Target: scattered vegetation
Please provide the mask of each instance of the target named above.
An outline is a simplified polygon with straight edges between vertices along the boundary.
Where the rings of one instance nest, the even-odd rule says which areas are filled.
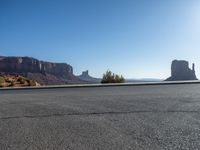
[[[108,70],[108,72],[107,70],[105,74],[103,74],[103,77],[101,83],[124,83],[125,81],[124,77],[122,75],[120,76],[116,74],[115,74]]]

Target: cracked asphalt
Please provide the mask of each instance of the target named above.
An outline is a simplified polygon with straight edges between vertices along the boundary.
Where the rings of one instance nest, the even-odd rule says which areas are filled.
[[[100,87],[74,88],[19,90],[10,90],[0,91],[0,149],[3,150],[135,150],[188,150],[200,150],[200,84],[184,84],[182,85],[159,85],[137,86]]]

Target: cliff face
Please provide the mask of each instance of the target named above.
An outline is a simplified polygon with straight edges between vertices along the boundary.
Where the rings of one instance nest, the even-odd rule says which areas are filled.
[[[44,73],[52,74],[57,76],[64,77],[64,78],[69,77],[72,75],[73,75],[73,70],[71,66],[67,64],[63,63],[55,63],[40,61],[34,58],[26,57],[0,57],[0,71],[2,72],[11,73],[15,72],[16,73],[29,73],[27,72],[35,73],[39,73],[46,74]]]
[[[42,84],[62,84],[71,83],[78,81],[78,77],[77,79],[73,74],[73,67],[65,63],[54,63],[50,62],[40,61],[34,58],[28,57],[6,57],[0,56],[0,73],[3,74],[19,74],[28,77],[30,76],[31,78],[37,81]]]
[[[189,68],[189,63],[186,61],[182,60],[178,61],[179,60],[175,60],[172,62],[171,69],[171,77],[170,77],[165,81],[171,81],[186,80],[197,80],[197,78],[195,74],[195,67],[194,63],[192,69]]]

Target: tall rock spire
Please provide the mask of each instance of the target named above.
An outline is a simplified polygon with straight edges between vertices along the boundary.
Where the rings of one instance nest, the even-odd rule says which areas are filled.
[[[192,67],[192,71],[195,72],[195,64],[193,62]]]

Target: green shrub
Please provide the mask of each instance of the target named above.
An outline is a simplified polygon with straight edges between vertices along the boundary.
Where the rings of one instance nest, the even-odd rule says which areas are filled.
[[[120,76],[115,74],[108,70],[108,72],[107,70],[105,74],[103,74],[103,77],[101,83],[124,83],[125,81],[124,77],[122,75]]]

